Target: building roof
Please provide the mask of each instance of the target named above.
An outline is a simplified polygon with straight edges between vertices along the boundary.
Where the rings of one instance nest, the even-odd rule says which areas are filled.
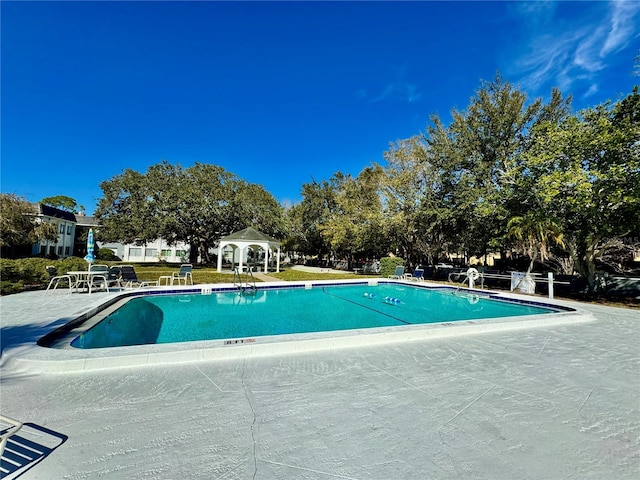
[[[62,219],[73,222],[76,222],[76,216],[71,212],[47,205],[39,203],[34,204],[34,213],[50,217]]]
[[[41,215],[65,220],[77,223],[78,226],[85,227],[96,227],[100,225],[99,221],[96,217],[90,216],[86,216],[82,214],[77,214],[48,205],[40,203],[32,203],[32,210],[35,215]]]
[[[80,214],[76,214],[75,216],[78,226],[87,227],[95,227],[100,225],[100,224],[99,220],[95,217],[91,216],[87,216]]]

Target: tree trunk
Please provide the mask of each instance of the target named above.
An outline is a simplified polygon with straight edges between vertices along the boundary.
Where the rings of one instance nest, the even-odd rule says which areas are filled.
[[[585,246],[583,249],[575,245],[570,245],[569,252],[574,261],[575,269],[587,282],[588,288],[588,294],[592,294],[596,293],[597,289],[595,255],[594,255],[592,246]]]
[[[194,266],[197,262],[198,256],[199,251],[198,244],[194,242],[191,242],[190,245],[189,259],[189,263],[194,264]]]

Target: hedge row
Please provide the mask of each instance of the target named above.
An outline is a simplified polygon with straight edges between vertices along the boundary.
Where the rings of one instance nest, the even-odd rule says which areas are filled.
[[[86,270],[88,265],[84,259],[77,257],[68,257],[64,259],[54,260],[36,257],[20,259],[0,259],[0,294],[4,295],[14,293],[18,293],[26,290],[46,288],[49,281],[49,277],[45,267],[52,265],[57,268],[58,273],[62,274],[68,271],[79,270]]]

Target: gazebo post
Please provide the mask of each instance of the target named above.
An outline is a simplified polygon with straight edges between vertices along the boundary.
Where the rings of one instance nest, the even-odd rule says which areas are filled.
[[[242,247],[238,246],[238,247],[240,251],[238,268],[240,273],[242,273],[244,266],[244,259],[246,252],[247,247],[245,246]]]
[[[268,243],[263,247],[265,250],[265,256],[264,273],[268,273],[268,266],[269,262],[270,248],[268,244]]]
[[[217,268],[217,272],[220,273],[222,272],[222,264],[223,246],[225,246],[225,245],[221,240],[219,243],[218,249]]]

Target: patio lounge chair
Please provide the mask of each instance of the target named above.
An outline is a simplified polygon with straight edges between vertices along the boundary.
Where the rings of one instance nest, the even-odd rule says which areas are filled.
[[[119,280],[110,278],[110,268],[106,265],[90,265],[89,271],[94,272],[99,272],[99,273],[92,275],[88,278],[89,292],[91,292],[93,288],[98,288],[102,287],[106,289],[107,292],[109,292],[109,285],[117,284],[119,287]]]
[[[65,435],[54,431],[42,426],[28,422],[22,423],[0,414],[0,478],[9,480],[19,478],[45,459],[69,438]]]
[[[388,278],[393,279],[402,279],[404,275],[405,266],[396,266],[394,274],[388,276]]]
[[[145,281],[139,280],[133,266],[129,265],[121,265],[120,268],[120,284],[125,288],[132,288],[150,286],[158,286],[158,281]]]
[[[0,415],[0,457],[3,455],[5,447],[10,436],[15,434],[22,428],[23,424],[16,420]]]
[[[45,294],[51,290],[56,290],[59,285],[61,281],[66,282],[69,288],[69,293],[71,293],[74,285],[73,278],[69,275],[58,275],[57,268],[51,265],[46,267],[46,270],[49,276],[49,282]]]
[[[410,280],[420,282],[424,281],[424,269],[420,268],[416,268],[413,273],[411,277],[409,277]]]
[[[176,280],[179,286],[183,280],[185,285],[189,284],[193,285],[193,281],[192,272],[193,266],[190,264],[181,264],[179,272],[173,272],[171,282],[172,286]]]
[[[121,278],[120,274],[121,268],[120,266],[111,266],[109,269],[108,275],[107,279],[110,285],[112,284],[121,287]]]

